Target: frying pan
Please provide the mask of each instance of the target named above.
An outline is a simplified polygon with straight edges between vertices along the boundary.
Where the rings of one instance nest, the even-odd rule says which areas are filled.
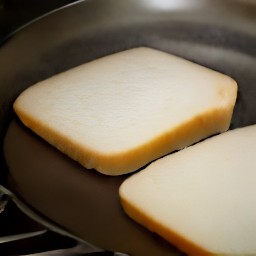
[[[118,188],[127,175],[116,177],[108,177],[91,170],[87,170],[61,153],[23,126],[12,111],[12,104],[16,97],[26,88],[39,81],[78,65],[112,53],[139,46],[147,46],[171,53],[231,76],[237,81],[239,86],[238,97],[231,124],[231,129],[256,123],[256,1],[222,0],[130,0],[126,1],[110,0],[87,0],[61,9],[39,19],[13,34],[0,48],[0,94],[1,110],[0,114],[1,156],[1,184],[13,192],[33,211],[39,213],[45,218],[68,232],[97,246],[108,250],[124,252],[133,255],[183,255],[179,250],[156,235],[150,232],[131,220],[123,213],[118,200]],[[184,218],[190,217],[184,213]]]

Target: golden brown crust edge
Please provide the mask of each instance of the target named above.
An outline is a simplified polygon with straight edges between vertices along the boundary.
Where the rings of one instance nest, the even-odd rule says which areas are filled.
[[[155,220],[151,217],[150,216],[143,213],[138,209],[136,208],[121,196],[120,198],[121,204],[123,208],[127,215],[131,217],[131,218],[151,231],[156,233],[162,237],[167,241],[174,245],[182,251],[186,253],[191,256],[211,256],[215,255],[216,256],[216,254],[212,253],[201,247],[200,247],[191,241],[188,240],[172,230],[167,228],[160,223],[156,220]]]
[[[89,169],[93,168],[102,173],[108,175],[120,175],[134,171],[142,167],[150,162],[171,152],[183,148],[209,136],[217,133],[226,131],[229,127],[233,110],[233,106],[226,108],[220,108],[212,110],[197,116],[173,129],[155,138],[151,141],[132,150],[105,155],[87,148],[83,145],[75,143],[72,139],[63,135],[58,131],[54,131],[49,125],[42,123],[23,112],[20,108],[14,105],[15,111],[23,123],[33,131],[44,139],[49,143],[57,148],[62,152]]]

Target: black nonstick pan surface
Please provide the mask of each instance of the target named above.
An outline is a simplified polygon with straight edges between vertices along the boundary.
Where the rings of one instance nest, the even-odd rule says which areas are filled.
[[[128,218],[123,212],[119,204],[118,187],[127,176],[111,177],[100,174],[93,170],[87,170],[55,149],[22,125],[12,110],[13,101],[26,88],[39,81],[78,65],[115,52],[139,46],[146,46],[169,52],[233,77],[238,83],[238,96],[231,124],[231,129],[256,123],[256,1],[222,0],[129,0],[125,1],[115,0],[87,0],[54,12],[30,24],[10,37],[0,48],[0,77],[1,131],[1,184],[11,190],[32,209],[74,235],[104,249],[123,252],[132,255],[184,255],[179,250],[156,235],[151,233]],[[184,218],[189,218],[184,212]]]

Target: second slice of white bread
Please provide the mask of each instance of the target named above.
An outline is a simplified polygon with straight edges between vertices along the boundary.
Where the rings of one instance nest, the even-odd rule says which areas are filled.
[[[190,255],[198,256],[203,255],[256,255],[256,148],[256,125],[227,132],[204,141],[156,161],[143,170],[127,179],[120,187],[120,195],[122,204],[125,210],[132,218],[152,231],[157,233]]]
[[[17,99],[14,104],[14,109],[23,123],[51,144],[87,168],[94,168],[100,172],[110,175],[118,175],[134,171],[148,163],[172,151],[183,148],[210,135],[221,132],[226,131],[229,127],[237,92],[237,86],[235,81],[227,76],[164,52],[148,48],[141,47],[114,54],[82,65],[43,81],[25,90]]]

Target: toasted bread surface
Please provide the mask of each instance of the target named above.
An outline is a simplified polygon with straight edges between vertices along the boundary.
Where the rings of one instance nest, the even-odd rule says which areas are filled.
[[[77,67],[40,82],[24,91],[16,100],[14,104],[14,110],[24,124],[54,146],[89,169],[93,168],[104,174],[117,175],[132,172],[152,161],[172,151],[183,148],[213,134],[225,131],[229,128],[231,118],[236,99],[237,89],[236,81],[227,76],[164,52],[144,47],[140,47],[104,57]]]
[[[256,226],[255,222],[256,210],[254,206],[256,202],[255,184],[256,176],[256,161],[255,157],[256,147],[256,125],[237,129],[213,137],[156,161],[143,170],[126,179],[120,188],[120,199],[125,212],[133,219],[153,232],[157,233],[171,243],[175,245],[189,255],[256,255],[255,239],[256,235]]]

